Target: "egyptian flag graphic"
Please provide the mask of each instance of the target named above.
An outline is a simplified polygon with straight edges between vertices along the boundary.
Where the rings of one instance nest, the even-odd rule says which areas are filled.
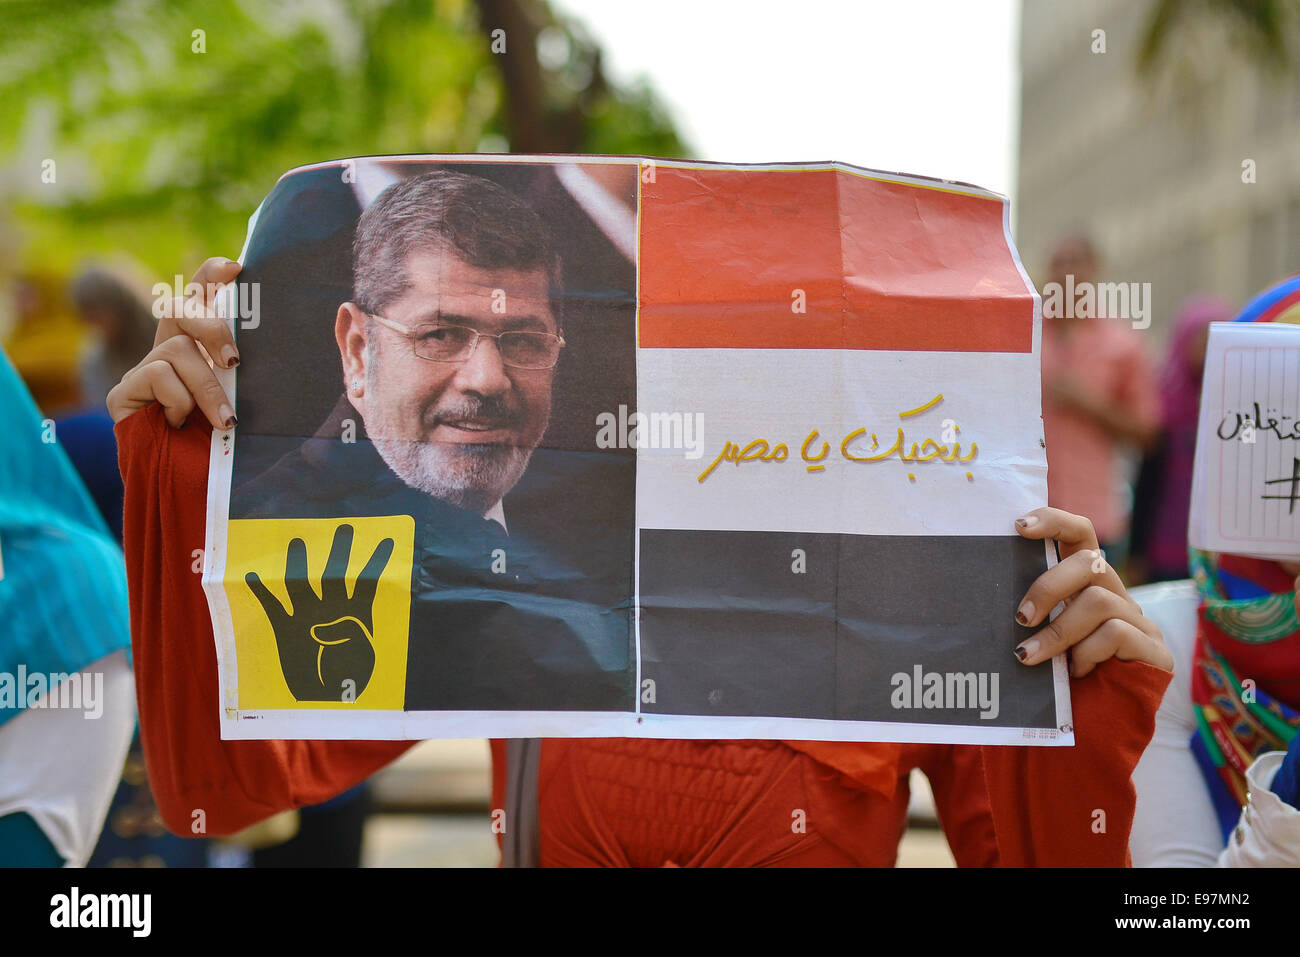
[[[1063,662],[1031,668],[1018,664],[1013,649],[1031,633],[1013,620],[1019,600],[1050,561],[1049,546],[1017,537],[1013,519],[1048,501],[1040,403],[1039,304],[1010,238],[1006,200],[974,187],[828,164],[733,167],[660,161],[642,169],[638,252],[637,447],[637,631],[640,734],[675,736],[803,735],[810,738],[1065,744],[1073,740]]]

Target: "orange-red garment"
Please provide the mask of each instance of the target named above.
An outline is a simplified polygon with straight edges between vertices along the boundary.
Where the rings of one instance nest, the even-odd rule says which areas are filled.
[[[959,865],[1124,865],[1135,800],[1130,774],[1153,731],[1154,714],[1171,674],[1143,663],[1111,660],[1072,686],[1077,745],[1073,748],[963,747],[808,742],[546,739],[539,775],[540,852],[543,865],[892,865],[905,823],[908,769],[920,766],[930,779],[946,834]],[[325,800],[360,781],[405,751],[412,742],[304,741],[220,741],[216,659],[208,606],[194,567],[194,550],[203,548],[210,428],[197,410],[181,430],[170,429],[156,404],[123,420],[116,428],[126,489],[124,528],[141,733],[152,787],[164,822],[176,834],[229,834],[281,810]],[[504,742],[494,740],[494,807],[504,807]]]

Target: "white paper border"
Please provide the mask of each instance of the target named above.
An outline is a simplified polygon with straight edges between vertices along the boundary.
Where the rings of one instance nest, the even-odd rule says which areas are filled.
[[[326,732],[331,740],[411,740],[427,738],[540,737],[618,737],[684,739],[767,739],[995,745],[1073,746],[1074,742],[1066,655],[1055,656],[1052,663],[1058,722],[1055,729],[991,727],[987,726],[778,717],[666,715],[640,713],[639,574],[634,575],[634,622],[637,656],[634,710],[627,713],[496,711],[424,712],[327,709],[240,711],[237,705],[237,660],[232,618],[224,583],[233,456],[222,455],[227,430],[213,430],[210,449],[207,515],[202,581],[210,610],[217,653],[221,736],[223,740],[318,739]],[[638,165],[637,349],[639,344],[640,167],[648,162],[662,168],[762,170],[840,170],[873,179],[947,191],[1002,202],[1005,244],[1033,300],[1031,355],[1041,356],[1041,298],[1026,273],[1010,232],[1009,203],[1002,195],[967,184],[873,170],[838,162],[751,164],[706,163],[619,156],[482,154],[426,154],[391,156],[355,157],[297,167],[279,178],[362,159],[374,162],[457,163],[599,163]],[[237,337],[236,289],[232,283],[220,306]],[[233,404],[236,399],[237,371],[213,368]],[[252,214],[239,260],[242,266],[262,205]],[[1055,564],[1055,549],[1046,542],[1048,566]],[[639,527],[633,564],[639,567]]]

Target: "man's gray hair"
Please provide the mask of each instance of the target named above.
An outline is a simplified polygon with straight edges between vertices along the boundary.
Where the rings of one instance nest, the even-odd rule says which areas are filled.
[[[548,275],[553,311],[559,323],[561,270],[548,227],[526,202],[492,181],[465,173],[437,169],[404,180],[384,190],[360,216],[353,244],[354,300],[364,312],[380,315],[387,304],[403,295],[408,287],[404,261],[412,251],[444,245],[473,267],[488,269],[545,269]]]

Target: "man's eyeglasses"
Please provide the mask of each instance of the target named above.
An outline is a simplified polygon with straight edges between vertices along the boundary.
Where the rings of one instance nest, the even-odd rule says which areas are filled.
[[[505,365],[520,369],[541,370],[553,368],[565,343],[563,337],[556,334],[526,331],[510,331],[494,335],[483,333],[471,327],[437,322],[423,323],[413,328],[408,327],[377,315],[367,314],[382,325],[410,339],[416,356],[428,360],[442,362],[463,362],[471,358],[481,338],[493,339]]]

